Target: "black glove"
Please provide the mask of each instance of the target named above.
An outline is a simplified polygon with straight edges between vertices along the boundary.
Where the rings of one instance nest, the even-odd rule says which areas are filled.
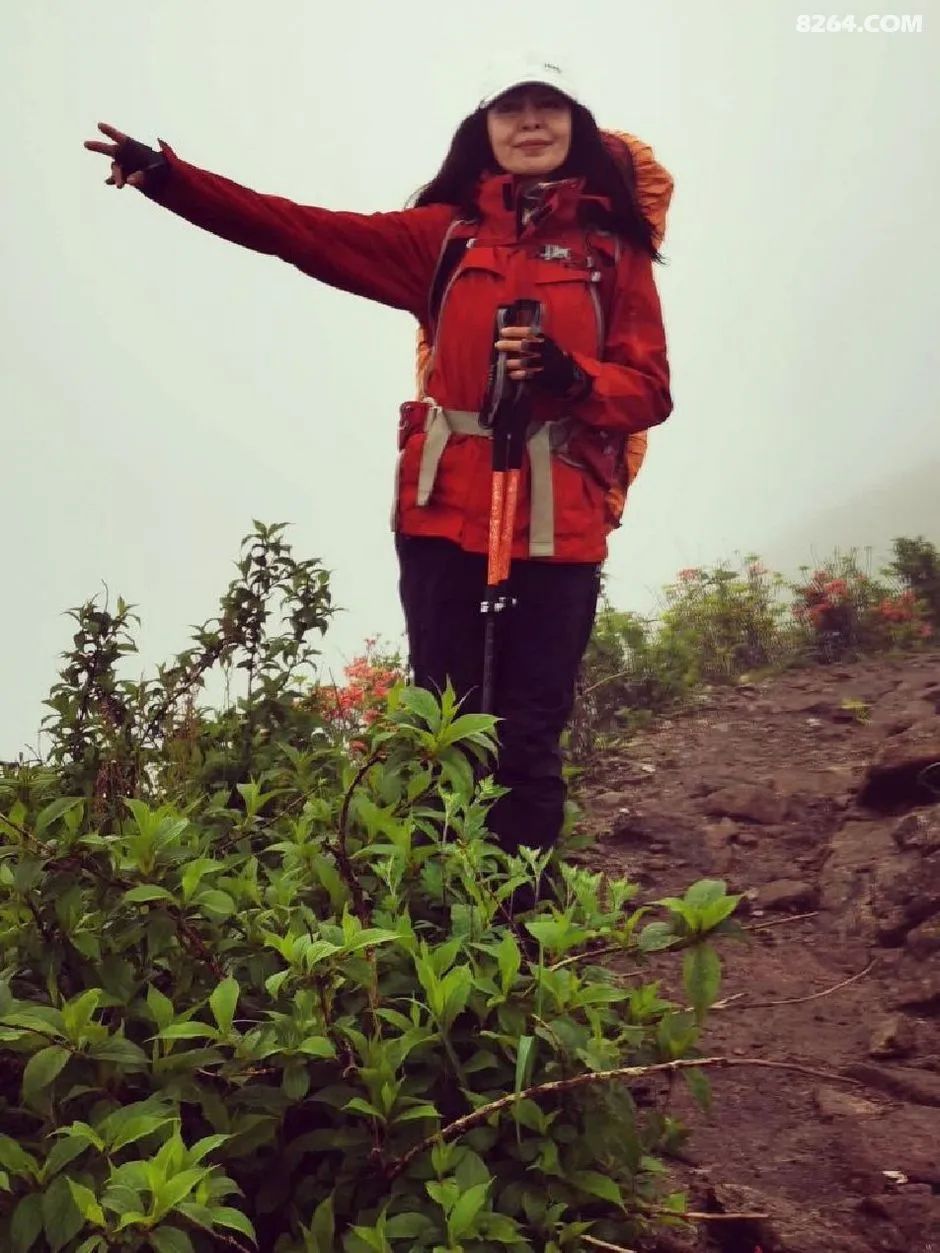
[[[563,350],[549,337],[543,334],[524,341],[523,358],[525,368],[536,371],[530,380],[534,385],[557,396],[570,401],[583,399],[591,390],[592,382],[588,375],[579,367],[571,356]]]
[[[125,180],[131,175],[142,171],[146,173],[145,189],[150,190],[157,188],[167,176],[169,171],[169,163],[162,151],[156,150],[141,142],[128,137],[119,144],[113,158],[122,168]]]

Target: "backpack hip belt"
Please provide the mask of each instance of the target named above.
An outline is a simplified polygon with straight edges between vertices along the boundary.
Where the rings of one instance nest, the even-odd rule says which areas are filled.
[[[529,557],[552,557],[555,551],[554,516],[554,491],[552,473],[552,456],[557,456],[580,469],[585,468],[567,453],[567,444],[574,421],[570,416],[544,422],[531,423],[527,431],[526,444],[529,457],[531,502],[529,525]],[[430,399],[403,404],[401,424],[404,432],[420,425],[426,434],[420,461],[416,503],[420,507],[426,506],[431,498],[440,462],[451,435],[466,435],[492,439],[492,429],[482,426],[479,413],[446,409]],[[397,478],[396,474],[396,496],[392,513],[393,529],[397,512]]]

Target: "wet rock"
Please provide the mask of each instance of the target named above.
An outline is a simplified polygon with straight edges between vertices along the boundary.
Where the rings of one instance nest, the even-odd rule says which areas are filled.
[[[909,1186],[901,1188],[896,1194],[869,1198],[865,1201],[866,1212],[891,1224],[892,1230],[898,1234],[890,1244],[868,1245],[869,1249],[878,1248],[907,1253],[936,1253],[937,1245],[935,1237],[940,1228],[940,1196],[911,1193]]]
[[[722,875],[726,874],[731,870],[734,860],[733,844],[736,840],[738,832],[738,825],[730,819],[724,818],[719,822],[706,825],[704,831],[704,841],[711,858],[712,865],[715,872]]]
[[[774,911],[798,911],[815,909],[819,902],[819,891],[811,884],[802,880],[788,879],[781,879],[762,886],[758,893],[758,906],[764,909]]]
[[[905,850],[918,851],[925,855],[940,851],[940,807],[908,814],[895,825],[891,833],[899,847]]]
[[[870,1037],[869,1052],[873,1058],[886,1059],[908,1056],[915,1048],[915,1030],[910,1020],[900,1015],[895,1014],[883,1018],[877,1022]]]
[[[872,878],[872,891],[871,902],[878,938],[883,944],[901,944],[909,930],[940,913],[940,857],[923,859],[916,854],[901,854],[877,867]]]
[[[803,880],[793,879],[780,879],[760,887],[758,895],[758,905],[766,910],[775,911],[791,911],[795,912],[815,910],[819,906],[820,898],[819,891],[813,884]]]
[[[764,786],[739,784],[726,787],[710,795],[703,806],[706,813],[711,816],[753,821],[763,825],[775,825],[786,821],[788,806],[787,798]]]
[[[940,969],[908,971],[892,987],[889,997],[889,1003],[892,1008],[914,1011],[926,1015],[940,1014]]]
[[[877,866],[897,857],[897,847],[886,823],[853,821],[846,823],[832,838],[829,855],[820,874],[821,900],[823,907],[838,916],[840,929],[848,934],[870,934],[876,926],[872,908],[872,877]]]
[[[819,1087],[813,1094],[814,1103],[821,1116],[828,1119],[840,1117],[869,1117],[882,1113],[882,1106],[841,1088]]]
[[[919,960],[924,960],[931,958],[940,953],[940,918],[933,918],[908,932],[905,943],[912,956]]]
[[[850,1063],[845,1069],[846,1075],[859,1080],[871,1088],[915,1105],[940,1107],[940,1074],[914,1067],[886,1067],[867,1062]],[[933,1116],[934,1134],[940,1127],[938,1116]]]
[[[605,791],[594,796],[591,800],[591,808],[598,813],[610,813],[615,812],[626,806],[631,798],[627,794],[617,791]]]
[[[916,723],[900,734],[884,741],[868,768],[858,799],[862,807],[887,812],[897,812],[936,801],[936,794],[923,779],[924,771],[940,762],[940,718],[933,717]]]

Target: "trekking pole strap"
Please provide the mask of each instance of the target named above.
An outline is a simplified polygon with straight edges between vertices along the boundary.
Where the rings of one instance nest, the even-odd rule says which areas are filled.
[[[552,429],[557,423],[538,423],[526,439],[530,463],[531,498],[529,555],[535,557],[554,556],[554,497],[552,473]],[[430,500],[442,455],[451,435],[468,435],[493,439],[493,429],[481,426],[479,413],[446,409],[429,400],[424,426],[425,438],[419,470],[416,504],[424,507]]]

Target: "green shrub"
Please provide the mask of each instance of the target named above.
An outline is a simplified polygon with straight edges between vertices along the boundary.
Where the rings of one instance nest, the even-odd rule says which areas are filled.
[[[894,539],[893,548],[893,557],[888,569],[919,602],[924,620],[933,629],[928,632],[921,631],[921,638],[930,638],[936,629],[940,629],[940,552],[935,545],[922,537]]]
[[[600,607],[582,667],[578,696],[567,740],[567,748],[576,761],[586,759],[598,746],[614,747],[657,713],[663,713],[684,702],[697,683],[695,651],[689,640],[675,633],[666,634],[635,614],[617,611],[605,600]]]
[[[476,769],[493,759],[494,721],[399,683],[352,750],[310,700],[311,630],[323,630],[330,617],[328,581],[317,562],[296,563],[278,528],[257,528],[216,621],[198,630],[194,646],[147,682],[120,678],[121,661],[133,647],[128,606],[76,610],[78,631],[53,695],[49,760],[5,770],[0,786],[0,1248],[14,1250],[202,1252],[219,1247],[295,1251],[578,1249],[583,1235],[623,1244],[649,1227],[681,1220],[682,1197],[671,1193],[660,1162],[684,1133],[662,1104],[637,1106],[627,1083],[607,1072],[693,1060],[679,1068],[699,1100],[707,1100],[707,1082],[694,1065],[697,1035],[719,987],[720,967],[711,939],[731,930],[735,899],[709,880],[659,904],[638,904],[636,886],[527,854],[510,859],[489,840],[485,814],[499,790]],[[671,999],[636,975],[661,950],[681,950],[683,999]],[[243,689],[220,713],[196,703],[209,671],[221,664]],[[614,948],[621,975],[601,966],[592,952]]]
[[[717,683],[726,682],[745,672],[763,669],[777,663],[784,651],[784,628],[787,611],[780,594],[783,582],[780,576],[771,574],[751,555],[740,572],[723,563],[710,570],[693,568],[680,571],[677,582],[666,588],[666,607],[662,617],[662,633],[666,640],[681,641],[690,656],[694,678],[697,683]]]

